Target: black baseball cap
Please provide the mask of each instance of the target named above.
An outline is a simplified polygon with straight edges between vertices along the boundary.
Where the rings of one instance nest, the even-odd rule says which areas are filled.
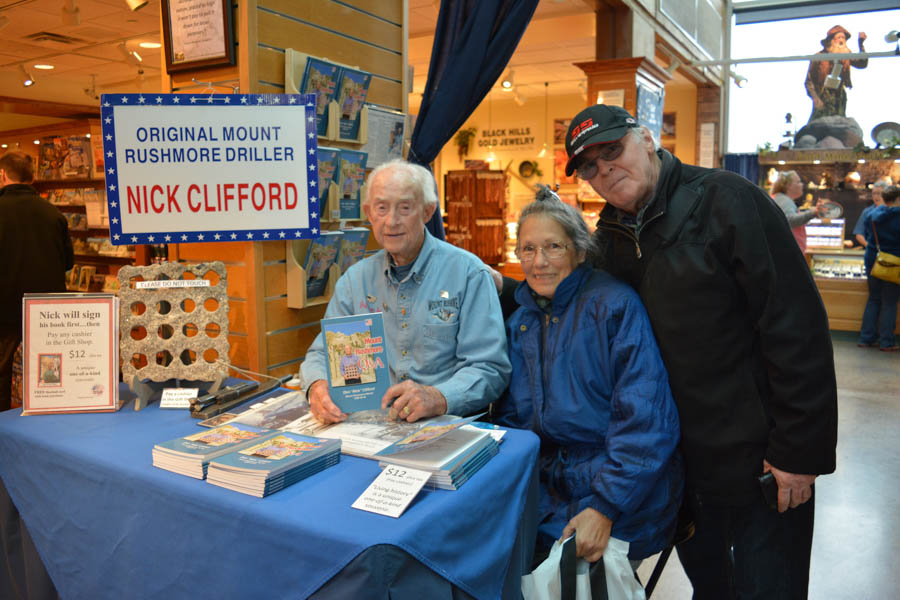
[[[570,176],[574,171],[577,157],[586,149],[592,146],[611,142],[621,139],[629,129],[640,126],[634,117],[624,109],[620,107],[601,104],[597,104],[588,107],[576,115],[572,120],[566,135],[565,141],[568,160],[565,170],[566,175]]]

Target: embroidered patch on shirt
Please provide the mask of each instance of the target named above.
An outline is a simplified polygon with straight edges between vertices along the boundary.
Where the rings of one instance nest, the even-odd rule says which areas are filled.
[[[457,314],[459,306],[459,297],[457,296],[450,298],[446,291],[441,291],[441,299],[437,300],[432,300],[428,302],[429,310],[434,317],[442,321],[447,322],[451,321]],[[447,293],[447,297],[443,296]]]

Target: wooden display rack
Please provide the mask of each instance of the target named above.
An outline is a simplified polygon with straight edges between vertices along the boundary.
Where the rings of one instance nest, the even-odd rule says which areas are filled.
[[[333,295],[336,284],[341,275],[340,268],[337,264],[333,264],[328,271],[328,281],[323,295],[311,298],[307,298],[307,286],[308,274],[303,266],[307,254],[312,240],[292,240],[286,241],[286,275],[287,307],[299,309],[328,303]]]

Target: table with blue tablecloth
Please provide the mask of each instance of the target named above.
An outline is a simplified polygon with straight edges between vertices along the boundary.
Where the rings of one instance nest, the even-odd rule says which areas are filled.
[[[538,438],[529,432],[509,430],[497,455],[457,491],[423,490],[399,519],[359,511],[350,506],[380,472],[377,462],[343,455],[339,464],[264,499],[255,498],[151,466],[152,445],[198,431],[197,423],[183,411],[160,409],[157,404],[135,412],[130,401],[117,413],[21,416],[19,409],[0,413],[0,472],[4,487],[31,536],[2,540],[9,560],[22,543],[32,540],[61,598],[277,598],[422,596],[428,590],[455,598],[519,597],[519,577],[529,565],[533,546]]]

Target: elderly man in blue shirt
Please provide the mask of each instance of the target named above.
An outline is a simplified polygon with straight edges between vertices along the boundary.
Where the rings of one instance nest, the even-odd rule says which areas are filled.
[[[390,408],[391,417],[412,422],[422,418],[446,414],[466,415],[476,412],[498,398],[507,385],[511,369],[507,354],[505,331],[497,293],[490,271],[475,255],[432,237],[424,228],[437,206],[433,177],[426,168],[396,159],[374,169],[369,177],[363,207],[382,250],[352,266],[338,281],[325,315],[331,317],[383,311],[385,338],[390,360],[391,386],[382,398],[382,408]],[[326,375],[326,360],[320,333],[310,346],[300,370],[307,385],[311,412],[319,420],[329,424],[347,418],[330,399]]]

